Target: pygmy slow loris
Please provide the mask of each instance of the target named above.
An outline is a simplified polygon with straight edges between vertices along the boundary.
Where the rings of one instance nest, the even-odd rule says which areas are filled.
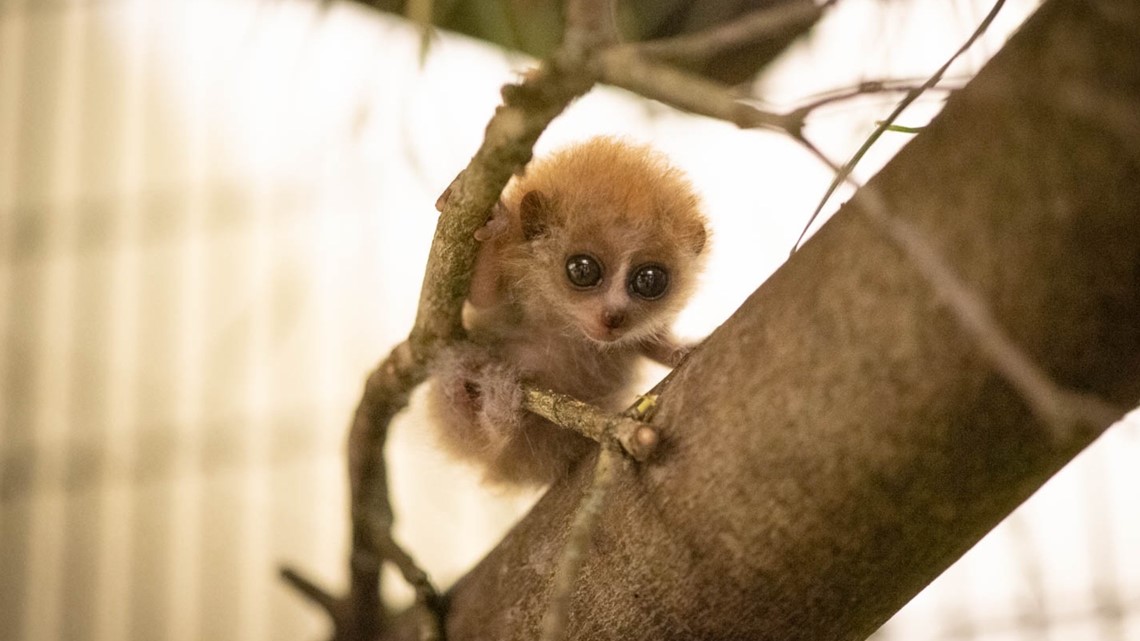
[[[463,320],[471,342],[446,349],[431,368],[436,381],[429,393],[429,406],[443,445],[458,457],[481,465],[487,482],[539,485],[559,478],[594,445],[591,440],[522,410],[522,384],[553,390],[611,410],[621,410],[632,401],[630,386],[641,354],[673,366],[685,351],[670,340],[670,324],[693,290],[706,250],[708,232],[698,199],[687,179],[654,149],[600,136],[534,162],[508,185],[489,222],[475,236],[481,242]]]

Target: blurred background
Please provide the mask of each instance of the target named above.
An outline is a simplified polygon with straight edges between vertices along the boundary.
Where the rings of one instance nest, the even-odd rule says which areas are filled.
[[[448,32],[434,35],[425,54],[416,25],[358,3],[297,0],[0,0],[0,640],[312,640],[325,634],[325,620],[276,580],[276,564],[289,561],[338,591],[345,582],[347,523],[343,439],[366,373],[410,329],[435,216],[434,200],[476,149],[501,87],[531,62],[527,55]],[[881,630],[880,639],[1046,639],[1126,641],[1140,636],[1140,420],[1135,413],[1090,448]],[[689,172],[704,197],[714,228],[714,251],[703,289],[679,323],[682,335],[708,333],[783,261],[831,178],[825,168],[783,138],[683,115],[614,90],[597,90],[574,105],[541,139],[539,151],[604,132],[656,144]],[[843,0],[812,33],[743,87],[780,110],[818,94],[874,78],[925,78],[958,47],[990,7],[978,0]],[[438,582],[446,586],[481,556],[536,497],[480,487],[475,475],[435,453],[414,402],[392,429],[389,455],[399,535]],[[835,159],[849,156],[893,102],[881,94],[839,104],[817,112],[808,134]],[[440,21],[539,55],[552,41],[511,11],[527,2],[493,2],[486,13]],[[952,87],[985,63],[1034,5],[1010,0],[995,25],[949,74]],[[856,173],[868,177],[908,139],[889,133]],[[905,114],[899,124],[921,127],[938,109],[945,93],[933,92]],[[731,83],[750,78],[748,65],[724,71]],[[407,599],[395,579],[392,598]]]

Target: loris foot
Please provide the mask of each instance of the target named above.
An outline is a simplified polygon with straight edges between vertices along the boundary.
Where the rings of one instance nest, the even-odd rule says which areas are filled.
[[[697,347],[700,343],[681,343],[669,336],[656,336],[642,343],[641,350],[643,355],[661,364],[671,368],[675,367]]]
[[[480,465],[485,481],[496,484],[529,485],[548,483],[567,474],[571,466],[595,446],[592,441],[571,430],[564,429],[523,410],[523,390],[517,370],[493,357],[490,349],[465,343],[443,351],[432,368],[434,383],[429,394],[429,406],[440,442],[457,457]]]
[[[437,390],[432,399],[432,410],[441,420],[444,440],[462,453],[481,452],[483,456],[496,454],[520,430],[523,419],[523,394],[517,373],[514,369],[494,359],[486,348],[467,344],[448,348],[438,358],[432,368]]]

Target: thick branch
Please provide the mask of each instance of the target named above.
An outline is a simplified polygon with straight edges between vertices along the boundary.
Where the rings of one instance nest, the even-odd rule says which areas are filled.
[[[994,366],[907,254],[853,204],[845,207],[676,372],[653,420],[662,435],[662,447],[648,467],[619,470],[570,604],[567,635],[576,639],[863,639],[1094,438],[1090,430],[1058,443],[1023,397]],[[1140,61],[1131,45],[1140,39],[1140,7],[1129,0],[1103,0],[1098,3],[1049,1],[994,60],[870,183],[888,211],[921,234],[1017,344],[1059,385],[1121,404],[1134,404],[1140,390],[1140,224],[1140,164],[1127,132],[1058,100],[1076,81],[1119,113],[1140,113]],[[587,465],[554,487],[491,554],[449,592],[448,639],[533,639],[539,633],[564,535],[591,476]],[[407,638],[399,625],[386,638]]]

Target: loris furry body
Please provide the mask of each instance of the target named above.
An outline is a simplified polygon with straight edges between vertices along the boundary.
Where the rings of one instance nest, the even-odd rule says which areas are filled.
[[[542,484],[557,479],[594,446],[591,440],[523,411],[521,384],[557,391],[610,410],[620,410],[632,400],[630,388],[638,360],[643,354],[672,366],[683,351],[669,340],[669,326],[693,290],[705,251],[708,230],[698,200],[686,178],[651,149],[610,138],[595,138],[534,162],[508,186],[490,221],[476,236],[481,242],[464,319],[471,343],[447,349],[432,368],[436,380],[428,399],[442,443],[456,456],[482,465],[486,481],[516,484]]]

